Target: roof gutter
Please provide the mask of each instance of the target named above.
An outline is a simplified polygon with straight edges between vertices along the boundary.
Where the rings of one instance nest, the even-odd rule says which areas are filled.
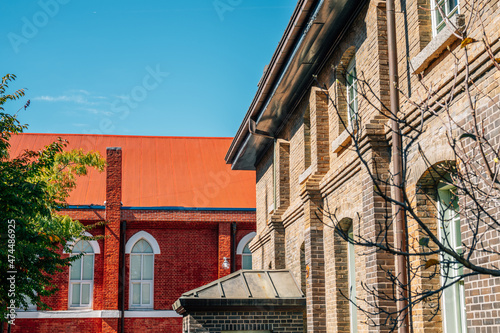
[[[253,212],[257,209],[253,208],[229,208],[207,207],[193,207],[171,206],[145,207],[139,206],[123,206],[119,209],[124,210],[155,210],[178,211],[232,211],[249,212]],[[69,205],[60,208],[63,209],[95,209],[93,210],[101,209],[105,209],[105,206],[91,205]]]

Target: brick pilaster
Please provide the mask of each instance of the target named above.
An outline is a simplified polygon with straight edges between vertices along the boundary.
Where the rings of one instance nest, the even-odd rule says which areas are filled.
[[[218,278],[220,278],[230,274],[231,270],[230,271],[230,266],[225,270],[222,266],[224,262],[224,257],[228,259],[229,265],[231,260],[231,223],[219,223],[218,244]]]
[[[119,268],[120,228],[121,213],[120,212],[121,207],[122,171],[122,153],[121,148],[117,147],[107,148],[106,189],[106,206],[105,210],[107,223],[105,227],[104,254],[103,310],[118,310],[119,294]],[[103,321],[102,332],[116,332],[118,328],[118,319],[113,318]]]
[[[304,215],[305,219],[304,228],[304,235],[305,255],[306,269],[307,325],[307,332],[321,333],[326,332],[326,314],[325,271],[324,249],[323,234],[323,228],[321,206],[321,194],[319,190],[319,183],[317,178],[313,176],[308,179],[304,184],[301,191],[301,196],[304,207]]]
[[[381,300],[376,293],[384,293],[391,297],[393,290],[393,286],[387,276],[387,271],[394,271],[394,256],[388,253],[381,251],[371,251],[364,254],[365,268],[364,282],[372,290],[377,290],[375,294],[366,293],[365,299],[368,301],[368,310],[373,312],[370,319],[375,326],[368,326],[369,332],[390,332],[390,325],[384,325],[387,315],[381,311],[396,311],[396,303],[390,300]],[[381,242],[386,241],[379,235],[384,235],[389,243],[393,243],[393,237],[392,230],[387,230],[387,234],[382,233],[386,225],[386,220],[390,214],[390,207],[387,202],[374,191],[374,185],[372,179],[366,171],[362,182],[363,200],[363,216],[359,230],[354,230],[354,238],[358,232],[366,238],[376,242]],[[383,136],[377,136],[375,135],[370,137],[369,148],[363,157],[369,164],[370,170],[373,176],[379,179],[387,179],[388,177],[390,154],[389,148]],[[358,323],[363,320],[363,314],[358,313]],[[379,182],[380,187],[384,192],[384,185]],[[364,291],[358,287],[359,294]]]

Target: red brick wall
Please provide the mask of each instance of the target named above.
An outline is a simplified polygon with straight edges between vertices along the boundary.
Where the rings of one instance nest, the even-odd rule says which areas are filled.
[[[217,224],[208,224],[192,223],[180,229],[174,228],[150,228],[146,222],[127,223],[127,230],[126,234],[127,240],[139,231],[146,231],[154,237],[160,246],[161,254],[155,254],[154,265],[154,310],[172,310],[172,305],[182,293],[203,285],[217,278]],[[126,254],[126,281],[129,281],[130,256]],[[129,291],[128,283],[125,289],[126,310],[128,309]]]
[[[159,244],[161,253],[155,256],[154,287],[154,310],[172,310],[171,305],[182,293],[201,286],[218,278],[219,258],[219,228],[229,235],[231,222],[237,222],[236,247],[244,236],[255,230],[255,213],[235,211],[190,211],[142,210],[121,210],[121,220],[127,220],[126,241],[139,231],[145,231],[152,235]],[[116,319],[50,319],[50,326],[47,319],[18,319],[19,327],[15,332],[99,332],[111,325],[116,325]],[[127,333],[139,327],[146,332],[156,332],[156,329],[148,329],[148,325],[167,332],[181,332],[183,318],[126,318]],[[103,310],[104,268],[105,240],[98,240],[102,254],[95,254],[94,273],[93,310]],[[63,272],[55,275],[54,280],[59,289],[55,294],[44,299],[53,310],[68,310],[68,300],[69,268],[65,268]],[[62,212],[78,220],[87,225],[102,220],[104,210],[76,209],[67,209]],[[125,304],[128,311],[129,295],[129,255],[126,255],[126,269]],[[89,231],[93,236],[104,235],[104,227],[97,227]],[[241,255],[236,257],[236,270],[241,269]],[[78,326],[87,320],[89,324],[89,331]],[[226,253],[230,244],[230,238],[224,237]],[[112,269],[118,271],[117,266]]]
[[[102,319],[98,318],[84,318],[80,319],[16,319],[16,325],[10,327],[12,332],[33,333],[65,333],[69,332],[90,333],[101,332],[101,323]]]
[[[168,333],[175,332],[182,332],[182,318],[126,318],[125,321],[125,333],[146,332],[164,332]]]
[[[11,328],[11,332],[36,333],[64,333],[68,332],[91,333],[100,332],[102,324],[108,319],[94,318],[88,319],[16,319],[16,325]],[[146,332],[182,332],[182,318],[125,318],[125,333]]]

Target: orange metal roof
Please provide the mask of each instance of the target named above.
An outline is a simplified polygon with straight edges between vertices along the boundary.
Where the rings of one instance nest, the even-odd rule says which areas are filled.
[[[39,150],[60,137],[69,141],[68,149],[82,148],[86,151],[98,151],[105,159],[107,147],[122,147],[122,198],[123,206],[134,207],[157,207],[161,206],[215,208],[255,208],[255,171],[234,171],[223,160],[233,138],[177,137],[59,134],[32,134],[26,133],[14,136],[11,140],[11,157],[17,157],[24,149]],[[106,172],[99,173],[92,169],[87,176],[79,178],[76,186],[68,200],[69,205],[103,205],[105,200]]]

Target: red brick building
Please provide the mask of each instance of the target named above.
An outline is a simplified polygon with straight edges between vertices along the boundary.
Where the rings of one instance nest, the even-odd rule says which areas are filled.
[[[68,149],[81,148],[87,151],[99,151],[109,164],[103,174],[92,170],[88,176],[80,178],[68,201],[69,206],[61,212],[87,225],[106,220],[107,225],[90,230],[93,236],[105,235],[105,239],[89,242],[76,240],[73,252],[83,251],[87,254],[62,273],[53,277],[60,290],[45,300],[52,310],[38,312],[36,308],[19,312],[12,332],[182,332],[182,318],[172,310],[172,305],[181,294],[242,268],[242,261],[251,268],[251,259],[247,245],[255,233],[255,172],[233,171],[224,161],[224,156],[231,142],[231,138],[205,138],[46,134],[24,134],[13,138],[11,155],[15,156],[23,149],[40,149],[61,136],[69,141]]]

